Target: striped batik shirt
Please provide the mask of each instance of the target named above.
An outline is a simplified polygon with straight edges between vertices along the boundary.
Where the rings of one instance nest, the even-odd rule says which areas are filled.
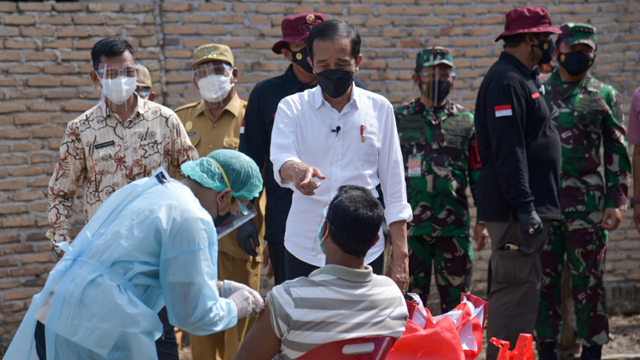
[[[303,277],[289,281],[275,287],[267,296],[270,309],[271,325],[276,336],[281,339],[280,357],[284,359],[296,359],[308,351],[320,345],[331,342],[361,337],[382,335],[400,338],[404,331],[408,313],[403,295],[395,283],[389,277],[374,275],[371,267],[366,266],[365,270],[358,270],[337,265],[327,265],[309,274],[309,278]]]

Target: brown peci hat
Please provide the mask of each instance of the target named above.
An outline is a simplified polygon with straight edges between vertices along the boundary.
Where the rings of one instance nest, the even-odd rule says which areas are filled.
[[[272,47],[272,51],[277,54],[281,54],[281,50],[286,47],[287,43],[292,42],[297,42],[307,37],[312,28],[325,20],[323,14],[319,13],[305,13],[301,14],[291,15],[282,20],[281,27],[283,35],[283,39],[279,41]]]
[[[234,58],[231,49],[227,45],[215,44],[208,44],[198,47],[193,53],[193,61],[192,68],[194,68],[198,65],[203,63],[212,61],[217,60],[223,61],[228,63],[234,68]]]
[[[498,36],[495,40],[496,42],[502,38],[508,36],[523,33],[541,33],[548,32],[558,34],[562,33],[559,29],[552,26],[548,12],[546,9],[539,7],[522,7],[511,10],[506,14],[505,31]]]

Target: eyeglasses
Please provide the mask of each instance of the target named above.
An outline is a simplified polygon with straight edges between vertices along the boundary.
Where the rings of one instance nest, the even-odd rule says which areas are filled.
[[[242,203],[238,202],[240,209],[243,215],[247,215],[249,212],[249,211]]]
[[[108,67],[98,70],[97,73],[101,75],[101,77],[108,79],[115,79],[121,76],[130,77],[130,78],[137,77],[137,72],[138,66],[126,66],[124,67]]]
[[[250,211],[247,208],[247,207],[242,204],[239,200],[240,200],[239,198],[235,198],[235,199],[238,203],[240,211],[243,215],[245,215],[249,214]],[[231,206],[233,201],[233,197],[230,196],[229,199],[229,212],[231,212]]]
[[[197,66],[193,71],[193,76],[197,79],[201,79],[213,74],[217,75],[221,75],[228,76],[232,69],[230,65],[226,64],[219,64],[215,65],[208,63],[210,64],[205,64]]]

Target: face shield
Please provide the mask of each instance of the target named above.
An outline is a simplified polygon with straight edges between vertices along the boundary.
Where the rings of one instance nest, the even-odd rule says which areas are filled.
[[[454,98],[453,89],[453,83],[455,75],[455,68],[448,66],[433,66],[431,67],[423,68],[419,74],[420,82],[420,89],[425,99],[431,100],[434,106],[442,105],[441,104],[447,97]]]
[[[102,86],[102,101],[105,97],[115,104],[124,106],[126,110],[129,105],[127,100],[132,96],[136,89],[137,73],[137,66],[123,64],[101,63],[97,72]]]
[[[215,64],[210,62],[198,65],[193,70],[193,76],[198,85],[199,92],[203,99],[211,103],[218,103],[222,105],[223,101],[230,92],[234,84],[232,81],[232,73],[233,69],[229,64],[223,63]]]
[[[238,202],[241,211],[236,214],[229,215],[224,221],[218,225],[216,225],[216,229],[219,239],[225,236],[245,223],[252,219],[257,215],[257,211],[251,203],[249,203],[245,206]]]

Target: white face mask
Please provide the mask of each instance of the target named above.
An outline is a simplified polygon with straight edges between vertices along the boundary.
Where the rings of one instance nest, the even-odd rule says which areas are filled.
[[[119,76],[118,78],[112,79],[101,79],[102,85],[102,90],[103,94],[113,102],[117,104],[122,104],[126,102],[136,90],[136,77]]]
[[[204,99],[209,102],[219,102],[226,98],[234,84],[230,82],[231,78],[231,73],[229,76],[219,75],[212,74],[199,80],[198,81],[199,92]]]

